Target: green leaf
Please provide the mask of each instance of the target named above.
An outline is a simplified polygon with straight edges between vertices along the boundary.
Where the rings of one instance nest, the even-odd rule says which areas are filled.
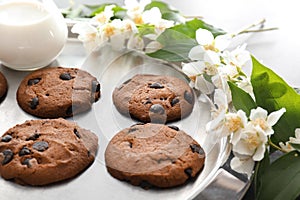
[[[264,172],[260,174],[261,181],[259,193],[258,191],[257,196],[257,200],[281,200],[283,199],[288,200],[293,200],[297,198],[300,194],[300,155],[295,151],[289,153],[282,156],[272,163]]]
[[[146,5],[144,10],[149,10],[154,7],[160,8],[159,9],[162,14],[170,12],[179,13],[179,11],[171,8],[170,7],[168,4],[161,1],[152,1],[150,4]]]
[[[162,18],[166,20],[169,20],[180,23],[184,23],[185,20],[184,17],[177,13],[171,12],[167,12],[163,14],[162,13]]]
[[[289,137],[294,136],[294,132],[297,127],[299,127],[300,117],[300,97],[293,88],[288,85],[285,81],[270,69],[266,67],[260,63],[253,57],[252,58],[253,68],[251,77],[251,81],[253,88],[257,105],[264,108],[268,110],[269,113],[284,107],[286,108],[286,112],[280,119],[277,124],[273,127],[275,132],[271,138],[273,142],[277,144],[281,141],[285,141],[289,140]]]
[[[155,32],[155,27],[154,25],[144,24],[140,24],[142,25],[137,25],[139,37],[140,35],[141,37],[149,34],[154,34]]]
[[[197,44],[196,40],[191,38],[186,35],[174,30],[170,29],[166,29],[157,39],[158,43],[159,41],[163,47],[163,48],[153,53],[146,54],[152,57],[162,59],[164,60],[177,62],[182,61],[189,60],[188,55],[191,48],[197,45]]]
[[[250,114],[251,109],[253,109],[257,107],[256,103],[254,101],[250,95],[246,92],[237,86],[233,83],[232,82],[228,82],[230,89],[231,89],[232,99],[233,104],[237,111],[238,110],[243,110],[246,114],[248,117]]]
[[[152,53],[148,53],[147,55],[151,57],[164,60],[172,62],[180,62],[184,60],[186,60],[186,58],[187,56],[183,54],[177,53],[172,52],[174,51],[169,51],[162,49],[157,51],[156,51]]]
[[[298,151],[300,151],[300,144],[296,143],[290,143],[292,142],[288,143],[295,149]]]
[[[114,18],[117,19],[124,19],[126,16],[126,9],[123,8],[119,6],[117,6],[113,8],[114,14]]]
[[[179,11],[172,8],[166,3],[165,3],[161,1],[153,1],[145,7],[145,10],[149,10],[154,7],[157,7],[160,11],[162,15],[162,18],[167,20],[171,20],[179,23],[183,23],[184,22],[184,18],[182,16],[179,12]]]
[[[104,4],[96,5],[85,5],[90,11],[90,15],[87,17],[93,17],[97,14],[103,12],[106,6],[111,5],[107,3]]]
[[[190,60],[189,59],[188,55],[190,51],[194,46],[198,45],[197,41],[195,40],[196,36],[195,34],[196,30],[200,28],[204,28],[210,31],[216,36],[225,33],[223,30],[215,28],[198,19],[194,19],[183,24],[180,24],[173,27],[165,30],[157,39],[163,46],[163,48],[153,53],[148,54],[149,56],[169,61],[175,61],[177,62]]]
[[[124,12],[127,10],[115,4],[105,3],[104,4],[96,5],[85,5],[90,11],[91,12],[89,16],[87,17],[93,17],[98,14],[104,11],[106,6],[113,5],[115,5],[115,7],[111,9],[115,12],[114,13],[115,17],[113,18],[117,18],[122,19],[125,17],[126,13]]]
[[[177,25],[169,29],[179,32],[188,36],[195,39],[196,37],[196,30],[200,28],[205,29],[209,31],[216,37],[216,36],[225,34],[226,32],[221,29],[213,27],[212,25],[206,23],[202,20],[198,19],[194,19],[189,21],[188,21],[185,23]]]
[[[263,185],[262,184],[262,176],[268,169],[270,165],[269,151],[265,151],[264,157],[261,161],[256,164],[254,177],[255,195],[255,196],[259,196],[262,191],[263,193],[262,189]]]

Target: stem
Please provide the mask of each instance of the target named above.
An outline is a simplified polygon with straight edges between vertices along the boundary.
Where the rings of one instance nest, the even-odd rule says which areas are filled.
[[[249,26],[243,30],[235,34],[234,35],[234,36],[243,34],[248,33],[255,32],[253,33],[258,32],[263,32],[267,31],[278,30],[278,28],[277,27],[269,28],[264,28],[264,26],[266,21],[267,20],[263,19],[261,20],[257,23],[255,23]],[[253,28],[257,28],[258,29],[253,29]]]
[[[245,33],[258,32],[262,32],[269,31],[278,30],[278,28],[277,27],[273,27],[273,28],[260,29],[256,30],[244,30],[238,33],[237,35],[244,34]]]
[[[250,25],[249,27],[244,30],[247,30],[253,28],[260,25],[260,28],[263,28],[264,26],[265,21],[266,23],[266,19],[263,19],[258,22],[258,23]]]
[[[270,138],[268,138],[268,142],[270,146],[271,146],[277,150],[281,151],[285,153],[289,153],[287,152],[280,147],[273,143]]]

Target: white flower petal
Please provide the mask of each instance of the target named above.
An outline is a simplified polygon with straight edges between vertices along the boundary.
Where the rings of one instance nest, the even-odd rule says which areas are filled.
[[[195,88],[199,90],[205,94],[211,94],[214,90],[214,85],[206,80],[205,79],[202,75],[201,76],[197,76],[196,79],[195,84]]]
[[[188,57],[192,60],[203,60],[205,52],[205,49],[200,45],[193,47],[190,51]]]
[[[196,61],[198,62],[183,63],[182,66],[182,70],[187,76],[192,77],[190,76],[195,76],[199,75],[203,73],[203,69],[205,68],[205,63],[202,61]]]
[[[149,10],[147,10],[142,14],[142,18],[144,22],[144,23],[149,24],[157,25],[161,20],[162,15],[159,9],[160,8],[154,7]]]
[[[151,3],[151,0],[139,0],[141,1],[133,0],[124,0],[124,8],[128,10],[129,12],[133,12],[140,13],[144,10],[145,6]]]
[[[237,114],[241,119],[243,126],[246,126],[246,124],[248,120],[246,114],[243,110],[239,110],[238,109]]]
[[[233,133],[231,140],[231,143],[234,145],[238,144],[237,143],[241,138],[241,131],[236,131],[238,132]]]
[[[254,155],[253,156],[253,160],[255,161],[259,161],[263,159],[266,148],[264,144],[259,146],[258,147],[256,150]]]
[[[250,120],[252,120],[253,122],[253,120],[261,118],[262,119],[266,119],[268,114],[266,110],[260,107],[255,108],[257,109],[252,109],[250,113],[250,118],[249,116]]]
[[[216,89],[214,95],[214,103],[219,107],[226,107],[227,109],[228,102],[227,104],[227,99],[226,95],[223,90],[220,89]]]
[[[173,27],[174,25],[174,21],[162,19],[160,19],[160,21],[156,24],[155,24],[158,29],[157,32],[159,34],[167,28]]]
[[[271,126],[275,125],[281,117],[286,111],[286,109],[284,108],[280,108],[282,109],[272,112],[267,118],[267,123]]]
[[[196,39],[198,43],[198,44],[203,45],[207,45],[212,44],[212,43],[214,40],[214,38],[211,32],[205,29],[199,28],[196,32]]]
[[[203,60],[213,65],[219,65],[221,64],[220,55],[217,53],[213,51],[209,50],[207,50],[204,54]]]
[[[225,110],[221,110],[223,111],[219,112],[217,116],[212,120],[207,123],[206,128],[207,131],[210,132],[217,129],[219,126],[220,128],[220,124],[223,124],[225,117],[226,110],[225,112]]]
[[[297,139],[300,139],[300,128],[296,128],[295,131],[295,135]]]
[[[289,142],[287,142],[284,144],[283,142],[279,142],[279,146],[286,152],[294,151],[295,149],[291,146]]]
[[[138,36],[132,35],[129,39],[127,43],[127,48],[129,49],[133,49],[142,50],[144,47],[144,42],[142,38]]]
[[[157,41],[150,41],[152,42],[148,43],[145,49],[146,54],[147,53],[151,53],[156,51],[162,48],[163,46]]]
[[[232,35],[226,34],[224,35],[220,35],[215,38],[215,47],[220,51],[222,51],[228,47],[231,42],[232,37],[230,36]]]
[[[253,155],[254,151],[254,149],[252,149],[248,148],[248,146],[247,142],[246,142],[242,139],[240,140],[234,145],[233,146],[233,150],[234,152],[238,152],[240,154],[251,156]]]
[[[254,166],[254,161],[253,161],[250,156],[248,159],[241,159],[237,157],[235,157],[231,160],[230,164],[231,168],[235,171],[240,173],[244,173],[247,174],[248,177],[252,177],[251,176]]]
[[[133,8],[137,6],[139,5],[137,4],[139,4],[137,0],[124,0],[124,5],[126,6],[124,6],[126,9]]]
[[[76,23],[72,28],[71,31],[72,33],[83,34],[88,34],[97,32],[97,29],[93,26],[88,23],[82,22],[78,22],[80,23]]]

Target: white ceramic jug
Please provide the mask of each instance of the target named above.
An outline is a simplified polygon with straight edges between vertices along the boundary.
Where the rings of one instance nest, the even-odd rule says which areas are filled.
[[[34,70],[49,65],[59,54],[62,50],[67,39],[67,26],[58,8],[52,0],[0,0],[0,61],[3,65],[16,70],[24,70],[22,71]]]

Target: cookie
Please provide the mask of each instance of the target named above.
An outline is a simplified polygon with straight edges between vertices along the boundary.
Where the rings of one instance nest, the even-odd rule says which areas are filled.
[[[130,116],[143,122],[164,123],[181,119],[187,116],[192,112],[194,103],[194,95],[192,90],[186,82],[176,77],[155,75],[136,75],[127,81],[126,81],[119,87],[114,90],[113,95],[113,102],[118,111],[125,116]]]
[[[87,72],[76,68],[49,67],[35,71],[25,77],[20,84],[17,93],[17,100],[20,107],[28,113],[41,118],[48,118],[69,117],[89,110],[94,102],[98,101],[100,97],[100,85],[96,78]]]
[[[3,99],[7,92],[8,84],[7,86],[7,81],[4,75],[0,72],[0,101]]]
[[[44,185],[60,181],[71,178],[75,176],[87,168],[94,161],[96,152],[98,147],[98,137],[93,133],[80,127],[74,123],[61,118],[58,119],[44,119],[27,121],[8,130],[0,139],[0,173],[3,178],[6,179],[12,180],[20,184],[31,185]]]
[[[168,126],[161,124],[147,123],[149,124],[138,124],[123,130],[116,134],[109,143],[105,152],[105,160],[107,169],[110,174],[117,179],[127,181],[134,185],[138,185],[144,187],[149,187],[153,186],[163,188],[168,188],[184,184],[189,179],[194,177],[199,174],[204,164],[205,154],[200,145],[191,137],[174,126]]]

